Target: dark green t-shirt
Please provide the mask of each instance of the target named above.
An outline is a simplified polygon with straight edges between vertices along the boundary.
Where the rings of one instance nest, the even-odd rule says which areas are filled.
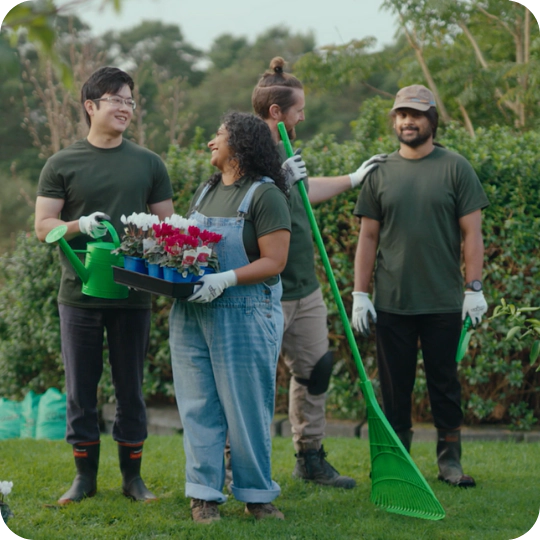
[[[266,183],[259,186],[255,191],[245,219],[243,231],[243,240],[248,260],[252,262],[260,258],[260,253],[257,239],[278,230],[291,230],[291,220],[287,197],[274,183]],[[198,212],[208,217],[236,217],[240,204],[254,181],[246,176],[231,185],[225,185],[220,181],[210,189],[201,202]],[[189,210],[190,214],[205,184],[199,187],[192,200]],[[270,285],[274,284],[278,279],[266,281]]]
[[[123,234],[123,227],[120,216],[148,211],[148,205],[172,198],[172,188],[165,165],[158,155],[124,138],[120,146],[110,149],[95,148],[86,139],[77,142],[57,153],[48,159],[41,173],[37,191],[38,196],[65,200],[60,218],[65,221],[72,221],[96,211],[104,212],[111,217],[111,221],[121,238]],[[58,299],[60,303],[76,307],[97,308],[115,307],[150,308],[150,294],[131,290],[128,300],[109,300],[82,295],[81,282],[68,260],[61,251],[62,277]],[[94,241],[90,236],[80,235],[68,242],[73,249],[85,249],[87,242]],[[101,240],[111,241],[108,235]]]
[[[309,220],[297,184],[290,189],[289,199],[292,227],[290,245],[286,267],[281,274],[283,285],[283,292],[282,301],[303,299],[316,290],[319,286],[315,271],[315,263],[313,241]],[[287,158],[286,153],[281,141],[277,146],[283,163]],[[306,178],[304,182],[306,190],[310,189]]]
[[[463,279],[460,269],[461,237],[459,218],[486,207],[489,203],[478,178],[470,163],[460,155],[440,147],[436,147],[428,156],[417,160],[404,159],[395,151],[369,175],[362,187],[354,212],[358,216],[365,216],[380,222],[380,234],[375,273],[374,304],[376,309],[392,313],[410,315],[424,313],[448,313],[461,311],[463,299]]]

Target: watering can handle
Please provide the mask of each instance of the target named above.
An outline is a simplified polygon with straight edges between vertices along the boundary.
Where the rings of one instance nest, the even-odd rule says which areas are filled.
[[[113,242],[116,248],[120,247],[120,240],[118,235],[113,225],[108,221],[102,218],[101,220],[100,220],[107,229],[113,240]]]

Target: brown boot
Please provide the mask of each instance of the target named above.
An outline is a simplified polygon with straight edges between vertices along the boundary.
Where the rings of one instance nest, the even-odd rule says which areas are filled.
[[[143,443],[120,443],[119,441],[118,446],[119,461],[123,480],[122,483],[123,495],[136,501],[150,501],[157,500],[157,497],[147,489],[140,475],[143,445]]]
[[[270,518],[273,519],[284,520],[284,514],[276,508],[273,504],[269,503],[247,503],[245,507],[245,513],[254,516],[258,520],[266,519]]]
[[[221,518],[219,513],[218,504],[216,501],[207,501],[200,499],[193,498],[190,503],[191,513],[193,521],[198,523],[209,524],[215,521],[219,521]]]
[[[93,497],[97,489],[97,477],[99,461],[100,447],[100,441],[84,442],[73,445],[73,452],[77,474],[69,490],[62,495],[57,504],[64,505],[74,502],[78,502],[87,497]]]
[[[438,435],[437,448],[437,458],[439,470],[438,479],[454,486],[467,488],[476,486],[475,480],[470,476],[464,474],[460,463],[461,457],[461,433],[459,429],[454,431],[442,430],[437,430]]]

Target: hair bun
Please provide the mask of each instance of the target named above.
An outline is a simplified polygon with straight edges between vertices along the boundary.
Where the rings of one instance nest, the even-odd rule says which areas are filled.
[[[284,67],[286,63],[284,59],[281,57],[275,57],[271,60],[270,65],[270,70],[277,74],[282,74],[284,71]]]

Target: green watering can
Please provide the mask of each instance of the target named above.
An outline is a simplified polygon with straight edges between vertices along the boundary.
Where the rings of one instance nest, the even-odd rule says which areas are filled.
[[[120,240],[117,233],[112,224],[107,221],[101,221],[112,237],[113,242],[88,242],[86,250],[73,250],[64,237],[67,231],[67,225],[61,225],[51,230],[47,235],[45,240],[48,244],[57,242],[74,268],[77,274],[83,283],[82,290],[83,294],[93,297],[111,299],[124,299],[128,297],[129,289],[125,286],[116,283],[113,278],[113,266],[124,267],[123,255],[111,253],[120,246]],[[84,266],[76,253],[86,253]]]

